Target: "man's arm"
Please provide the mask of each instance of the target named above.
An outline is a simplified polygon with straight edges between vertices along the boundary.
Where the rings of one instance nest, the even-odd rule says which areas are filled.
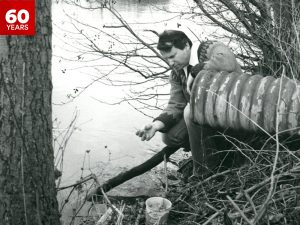
[[[176,73],[172,71],[171,75],[169,80],[171,85],[170,96],[167,106],[163,111],[158,117],[153,120],[156,121],[160,121],[165,125],[163,129],[159,130],[162,132],[166,132],[173,126],[177,123],[179,122],[179,120],[183,118],[183,112],[186,105],[187,105],[187,101],[183,93],[183,88],[180,76],[180,74],[176,74]]]
[[[187,103],[187,101],[184,96],[181,81],[179,75],[172,72],[169,79],[171,84],[170,97],[167,106],[159,116],[153,120],[153,122],[145,126],[144,128],[137,131],[136,135],[140,137],[142,141],[146,140],[150,140],[155,134],[158,131],[162,132],[166,132],[182,118],[184,109]]]

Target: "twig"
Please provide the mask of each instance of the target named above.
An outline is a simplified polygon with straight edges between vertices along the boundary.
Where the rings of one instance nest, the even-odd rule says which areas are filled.
[[[217,212],[215,213],[211,216],[209,218],[206,222],[201,225],[207,225],[208,224],[222,212]]]
[[[85,204],[86,202],[86,197],[84,196],[82,197],[78,199],[77,198],[77,203],[81,204],[80,205],[80,207],[75,209],[74,213],[72,217],[72,219],[70,223],[71,224],[73,224],[75,220],[77,217],[77,216]]]
[[[226,170],[224,171],[213,175],[205,179],[204,180],[199,182],[193,186],[192,186],[184,191],[185,192],[181,194],[174,202],[174,204],[179,201],[181,201],[181,199],[184,195],[184,194],[192,189],[202,185],[207,182],[215,178],[226,174],[239,169],[240,168],[234,168],[236,169],[232,169]]]
[[[173,209],[170,211],[180,214],[185,214],[194,216],[198,216],[200,214],[185,211],[178,211]]]
[[[118,217],[116,225],[122,225],[122,223],[124,216],[123,212],[126,206],[126,204],[122,204],[120,210],[121,214],[118,215]]]
[[[100,188],[101,190],[101,192],[105,200],[114,211],[119,215],[123,216],[123,214],[116,206],[112,204],[108,197],[101,186],[99,181],[98,180],[97,176],[94,174],[90,175],[93,176],[96,183]]]
[[[216,208],[207,202],[205,202],[205,205],[209,207],[211,209],[215,211],[215,213],[209,217],[207,221],[201,225],[206,225],[208,224],[215,218],[219,215],[221,214],[223,209],[221,210],[216,209]]]
[[[107,210],[96,223],[95,225],[103,225],[105,221],[111,220],[110,219],[113,211],[112,208],[109,207]]]
[[[241,168],[238,168],[234,169],[229,169],[213,175],[196,184],[198,186],[203,184],[213,179],[226,174],[232,172],[232,171],[240,169]]]
[[[65,206],[69,201],[70,196],[72,195],[73,191],[75,191],[75,185],[69,193],[68,196],[65,200],[63,204],[60,209],[60,212],[61,214]]]
[[[135,221],[135,225],[140,225],[140,220],[143,213],[144,202],[142,202],[141,206],[140,204],[140,209],[139,209],[137,217]]]
[[[259,183],[258,183],[255,185],[245,190],[246,193],[249,193],[266,184],[270,181],[271,178],[269,177],[267,178]],[[274,179],[275,177],[278,181],[281,177],[287,176],[292,174],[289,172],[284,172],[286,173],[282,173],[274,176]],[[235,200],[236,200],[240,199],[243,195],[244,193],[242,192],[236,196]]]
[[[253,225],[253,224],[246,216],[243,212],[238,206],[231,198],[230,196],[226,195],[226,197],[237,211],[239,212],[242,217],[249,225]]]
[[[255,216],[257,216],[257,213],[256,208],[251,198],[248,193],[244,191],[244,194],[246,198],[250,204],[253,210]]]
[[[167,158],[165,153],[164,158],[164,167],[165,181],[165,194],[167,194],[168,190],[168,183],[167,168]]]
[[[208,207],[216,212],[217,212],[221,213],[222,211],[217,209],[213,206],[207,202],[205,202],[205,205],[208,206]]]
[[[57,191],[59,191],[73,187],[75,187],[92,179],[94,179],[94,177],[90,175],[80,180],[73,184],[65,186],[58,188],[57,187]]]
[[[239,212],[235,213],[230,213],[229,216],[231,218],[237,218],[241,217],[241,216]],[[253,208],[251,207],[249,207],[242,210],[244,211],[242,212],[247,213],[253,211]],[[282,200],[284,196],[282,196],[278,198],[273,200],[272,202],[275,203],[282,201]],[[292,188],[297,190],[299,187],[294,187]],[[255,207],[258,208],[258,207],[259,206]]]
[[[91,175],[95,181],[98,187],[100,187],[100,188],[102,195],[107,203],[113,211],[115,211],[118,215],[118,221],[120,220],[122,221],[124,217],[123,212],[124,208],[122,207],[120,211],[116,206],[112,204],[108,197],[101,186],[99,181],[96,175],[95,174],[91,174]],[[119,223],[120,222],[116,223],[119,224]]]

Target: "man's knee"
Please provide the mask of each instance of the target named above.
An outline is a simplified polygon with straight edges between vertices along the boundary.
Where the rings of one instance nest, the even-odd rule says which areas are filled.
[[[184,112],[184,117],[185,123],[189,122],[191,118],[190,115],[190,105],[189,104],[185,107]]]
[[[170,147],[185,147],[186,143],[187,141],[188,143],[188,137],[184,138],[185,139],[181,138],[180,138],[168,133],[164,133],[166,134],[162,134],[162,140],[164,143],[165,144]]]
[[[163,133],[162,136],[162,140],[167,146],[174,147],[186,147],[189,145],[189,141],[188,132],[184,121],[183,118],[180,122],[170,129],[167,133]]]

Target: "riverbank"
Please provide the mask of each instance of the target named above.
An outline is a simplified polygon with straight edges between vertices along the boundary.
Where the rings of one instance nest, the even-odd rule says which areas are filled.
[[[186,183],[181,179],[176,185],[170,185],[166,197],[172,202],[173,206],[169,216],[168,225],[186,225],[199,224],[206,225],[210,224],[215,225],[253,224],[253,219],[257,214],[265,205],[264,199],[268,194],[269,188],[266,181],[258,182],[258,174],[249,173],[252,169],[247,165],[242,167],[223,171],[205,179],[205,180]],[[269,203],[264,215],[257,224],[264,225],[262,224],[278,225],[280,224],[299,225],[300,221],[300,209],[296,202],[296,191],[297,187],[291,185],[291,179],[287,180],[286,174],[281,174],[278,179],[284,182]],[[145,198],[137,198],[132,202],[123,202],[115,204],[123,209],[124,218],[123,219],[123,224],[138,225],[145,225]],[[247,176],[248,181],[242,185],[241,181]],[[116,216],[115,220],[106,224],[116,224]]]
[[[76,225],[107,225],[112,224],[145,225],[145,203],[146,199],[152,196],[162,196],[168,199],[172,202],[172,208],[169,215],[168,225],[189,225],[194,224],[211,225],[255,224],[254,221],[258,220],[257,224],[279,225],[283,224],[294,225],[299,225],[300,218],[299,195],[300,191],[299,178],[299,164],[293,164],[291,158],[288,164],[281,165],[272,179],[271,166],[265,162],[266,158],[262,159],[257,158],[255,163],[247,161],[241,165],[225,169],[221,168],[212,175],[202,180],[195,180],[187,182],[187,178],[191,173],[192,167],[190,162],[178,172],[178,167],[172,167],[170,162],[166,168],[163,164],[145,174],[125,183],[129,188],[124,192],[125,189],[120,186],[107,193],[105,198],[101,197],[93,202],[87,202],[77,201],[74,205],[78,204],[76,209],[70,209],[68,217],[72,219],[63,225],[71,224]],[[84,197],[86,192],[94,184],[90,184],[75,191],[74,199],[80,199],[79,196]],[[153,189],[148,181],[154,181],[156,185],[157,189]],[[105,223],[97,223],[106,214],[110,215],[105,218]],[[286,162],[287,158],[282,157],[282,162]],[[179,167],[181,167],[185,162],[181,162]],[[181,155],[177,159],[183,158]],[[137,190],[141,191],[138,195]],[[112,206],[113,210],[109,210]]]

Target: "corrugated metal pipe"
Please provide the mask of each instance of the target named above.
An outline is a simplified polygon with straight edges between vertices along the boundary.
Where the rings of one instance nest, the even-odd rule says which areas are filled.
[[[207,124],[213,127],[231,128],[238,130],[258,131],[263,129],[270,133],[276,133],[277,120],[278,122],[278,132],[286,131],[291,134],[299,133],[300,128],[300,87],[299,82],[285,77],[277,79],[271,76],[266,76],[235,73],[206,71],[202,70],[197,76],[194,81],[191,96],[191,115],[194,121],[199,124]],[[278,114],[278,120],[276,119]]]

